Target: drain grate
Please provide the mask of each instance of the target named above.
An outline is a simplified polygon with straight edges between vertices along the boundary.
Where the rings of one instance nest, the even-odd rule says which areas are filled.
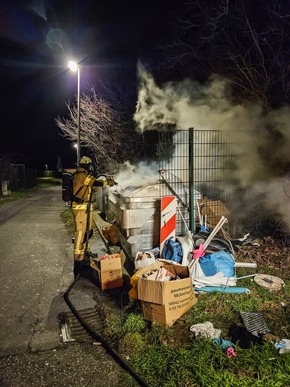
[[[241,316],[244,322],[246,329],[251,333],[256,336],[263,335],[271,332],[267,322],[264,317],[263,314],[254,312],[241,312]]]
[[[72,312],[64,312],[59,315],[61,334],[63,342],[75,341],[79,341],[84,342],[94,340],[91,336]],[[104,327],[100,313],[97,309],[93,308],[89,308],[77,312],[80,314],[80,315],[93,330],[101,334],[103,331]]]

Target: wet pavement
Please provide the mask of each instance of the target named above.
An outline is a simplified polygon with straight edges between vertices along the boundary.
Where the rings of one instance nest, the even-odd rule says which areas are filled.
[[[1,285],[0,303],[1,307],[0,312],[1,329],[0,334],[0,356],[28,351],[43,350],[56,347],[60,342],[57,314],[65,307],[62,296],[64,289],[73,281],[72,268],[72,248],[71,239],[60,218],[60,214],[64,207],[60,194],[60,187],[53,187],[40,190],[32,193],[25,198],[1,206],[0,221],[0,229],[1,243],[0,247],[1,265],[0,277]]]

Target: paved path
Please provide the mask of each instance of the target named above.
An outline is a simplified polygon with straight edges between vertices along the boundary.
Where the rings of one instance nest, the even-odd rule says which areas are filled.
[[[72,267],[72,247],[71,238],[60,218],[60,214],[64,207],[64,203],[61,199],[61,186],[38,190],[30,194],[25,198],[0,206],[0,255],[1,259],[0,280],[1,285],[0,302],[0,356],[28,351],[48,349],[58,345],[60,340],[57,315],[62,311],[66,308],[63,299],[63,292],[73,280]]]

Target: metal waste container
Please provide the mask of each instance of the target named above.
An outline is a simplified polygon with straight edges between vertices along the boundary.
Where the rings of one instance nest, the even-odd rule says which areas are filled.
[[[121,192],[110,192],[108,196],[106,205],[107,207],[106,212],[108,221],[114,221],[120,231],[121,241],[122,245],[133,260],[138,251],[145,251],[159,246],[160,224],[160,184],[155,184],[140,188],[130,187]]]

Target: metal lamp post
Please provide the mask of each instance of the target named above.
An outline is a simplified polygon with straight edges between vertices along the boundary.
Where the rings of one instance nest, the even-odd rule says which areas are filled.
[[[75,62],[73,61],[69,61],[68,63],[68,67],[73,71],[77,71],[77,166],[79,165],[80,157],[80,69],[79,65]]]

